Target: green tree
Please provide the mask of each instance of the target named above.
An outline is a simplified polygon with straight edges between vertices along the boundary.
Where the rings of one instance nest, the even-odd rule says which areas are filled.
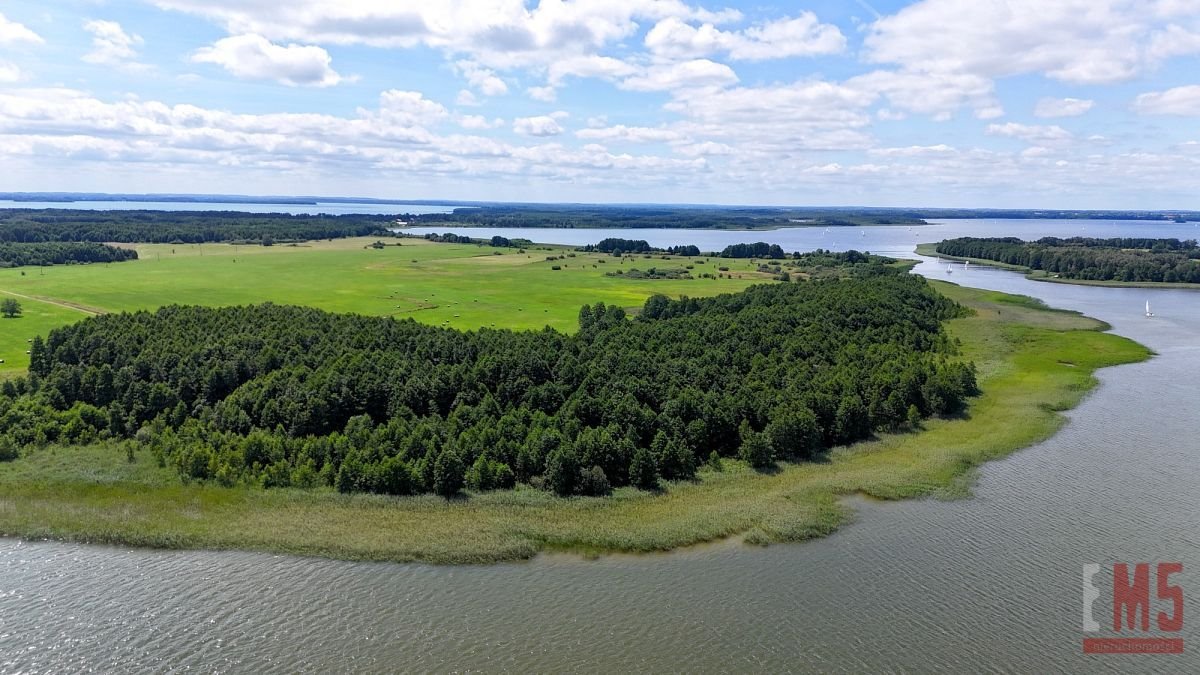
[[[14,318],[20,316],[22,309],[20,304],[15,298],[6,298],[0,302],[0,313],[6,318]]]
[[[809,458],[817,452],[820,446],[821,433],[816,416],[810,409],[802,405],[786,405],[778,408],[771,414],[771,421],[764,430],[775,452],[781,455],[799,458]]]
[[[551,452],[546,461],[545,479],[547,487],[560,496],[566,496],[572,494],[575,488],[579,473],[577,457],[573,447],[565,444]]]
[[[907,410],[906,417],[908,425],[913,429],[917,429],[921,427],[922,418],[919,410],[915,404],[910,404]]]
[[[741,438],[741,444],[739,448],[739,457],[752,466],[759,469],[766,468],[772,465],[775,459],[774,452],[769,438],[766,434],[753,431],[747,422],[743,421],[739,429],[739,434]]]
[[[630,479],[631,484],[643,490],[657,490],[659,486],[659,478],[657,466],[653,456],[650,451],[645,448],[638,448],[634,453],[629,467]]]
[[[458,493],[464,486],[466,468],[458,452],[450,448],[445,448],[438,456],[434,463],[433,470],[433,484],[434,492],[444,497],[448,498]]]
[[[19,455],[16,445],[6,436],[0,436],[0,462],[3,462],[15,460]]]

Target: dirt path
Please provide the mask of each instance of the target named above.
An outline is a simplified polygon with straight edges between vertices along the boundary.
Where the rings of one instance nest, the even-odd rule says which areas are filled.
[[[0,293],[35,302],[39,302],[78,311],[91,315],[95,315],[106,314],[105,310],[100,309],[76,303],[35,296],[31,296],[0,289]]]

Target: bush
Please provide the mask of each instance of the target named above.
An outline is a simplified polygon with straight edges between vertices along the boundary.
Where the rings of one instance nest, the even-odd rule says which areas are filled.
[[[14,460],[19,457],[19,452],[15,444],[8,437],[0,437],[0,462],[5,462]]]
[[[593,466],[592,468],[581,471],[578,481],[578,485],[577,489],[579,494],[587,496],[605,496],[611,493],[611,486],[602,468],[598,466]]]

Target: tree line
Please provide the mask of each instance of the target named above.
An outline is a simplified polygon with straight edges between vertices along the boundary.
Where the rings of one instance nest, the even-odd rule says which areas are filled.
[[[398,320],[268,304],[225,308],[181,307],[92,317],[33,341],[29,377],[0,384],[0,436],[19,447],[113,439],[147,448],[186,479],[264,486],[332,486],[341,491],[403,494],[500,489],[522,482],[563,494],[603,494],[615,486],[655,487],[661,479],[689,479],[701,464],[738,455],[760,468],[780,459],[808,460],[830,446],[852,443],[880,430],[916,425],[924,416],[955,413],[976,390],[973,367],[958,360],[940,322],[963,311],[919,279],[874,264],[845,279],[756,286],[742,292],[705,299],[652,297],[634,320],[619,307],[599,303],[581,308],[577,334],[482,329],[466,332]]]
[[[976,238],[966,237],[941,241],[935,250],[946,255],[991,260],[1041,271],[1067,279],[1136,282],[1200,283],[1200,251],[1195,240],[1132,238],[1089,238],[1083,237],[1063,238],[1047,237],[1030,243],[1014,237],[996,238]]]
[[[783,249],[777,244],[769,244],[765,242],[731,244],[720,252],[719,256],[725,258],[760,258],[783,259],[786,255]]]
[[[418,226],[454,225],[484,227],[605,228],[746,229],[798,226],[845,226],[925,223],[920,217],[901,210],[856,208],[696,207],[546,204],[483,204],[466,208],[457,208],[450,214],[423,214],[409,217],[409,223]]]
[[[279,213],[257,214],[238,212],[123,210],[104,211],[57,209],[0,209],[0,242],[57,242],[182,243],[236,242],[267,243],[281,241],[297,241],[364,236],[386,236],[395,220],[392,216],[354,214],[348,215],[295,215]]]
[[[138,255],[135,250],[90,242],[40,242],[32,243],[0,241],[0,268],[70,264],[119,262],[138,259]]]
[[[589,244],[575,250],[583,252],[599,252],[616,254],[633,253],[660,253],[683,256],[701,256],[701,250],[695,245],[680,245],[663,248],[651,246],[647,241],[638,239],[606,238],[595,244]]]

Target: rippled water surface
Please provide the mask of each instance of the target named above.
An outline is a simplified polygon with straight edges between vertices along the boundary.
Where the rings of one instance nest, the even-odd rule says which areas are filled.
[[[1200,442],[1195,431],[1200,377],[1200,291],[1086,287],[1030,282],[1015,274],[980,268],[945,276],[944,268],[924,261],[917,271],[964,284],[1026,294],[1106,320],[1120,333],[1152,347],[1159,355],[1148,362],[1101,371],[1102,386],[1069,415],[1070,423],[1053,439],[982,468],[972,500],[857,503],[858,521],[825,540],[755,550],[728,542],[661,556],[612,556],[593,561],[548,555],[523,564],[465,567],[353,563],[233,552],[163,552],[0,540],[0,672],[106,672],[195,669],[220,672],[439,671],[693,671],[1200,672],[1200,573]],[[1186,590],[1184,656],[1082,656],[1080,565],[1116,561],[1182,560],[1186,572],[1171,578]],[[654,244],[694,243],[708,249],[739,241],[766,240],[790,249],[855,248],[911,256],[912,243],[971,233],[1004,235],[1195,236],[1193,225],[1051,221],[951,221],[923,228],[862,228],[736,232],[636,231]],[[525,236],[542,241],[593,242],[610,233],[536,229]],[[1142,316],[1146,299],[1154,305],[1155,318]],[[1098,602],[1097,619],[1108,620]]]

